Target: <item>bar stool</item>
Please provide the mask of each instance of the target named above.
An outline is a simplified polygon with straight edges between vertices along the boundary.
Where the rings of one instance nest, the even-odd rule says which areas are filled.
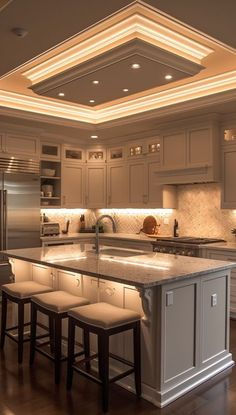
[[[68,317],[68,310],[74,307],[80,307],[89,304],[89,301],[85,298],[76,296],[63,291],[55,291],[53,292],[32,296],[31,301],[31,331],[30,354],[30,365],[33,366],[36,351],[53,361],[54,361],[55,373],[55,383],[60,384],[61,361],[67,360],[67,357],[62,357],[61,349],[62,337],[62,320]],[[36,341],[37,313],[38,311],[48,316],[53,321],[54,333],[54,342],[53,353],[49,353],[41,348],[44,344],[39,345]],[[89,349],[89,337],[84,331],[84,350],[77,354],[78,355],[86,354]]]
[[[26,281],[20,282],[6,284],[1,287],[2,291],[2,304],[1,327],[1,337],[0,346],[3,350],[5,342],[5,336],[7,336],[18,344],[18,363],[21,364],[23,360],[23,346],[24,342],[29,341],[30,337],[24,339],[24,328],[30,325],[30,323],[24,323],[24,304],[30,303],[32,295],[52,291],[52,287],[46,286],[38,283],[34,281]],[[12,327],[6,328],[7,321],[7,317],[8,301],[10,301],[17,304],[18,312],[18,325]],[[18,329],[18,339],[10,333],[10,331]],[[50,328],[50,321],[49,326]]]
[[[102,385],[102,405],[104,413],[108,411],[109,397],[109,383],[117,381],[133,373],[135,377],[136,396],[141,397],[141,362],[140,329],[140,315],[134,311],[117,307],[106,303],[97,303],[72,309],[68,313],[69,318],[68,339],[68,358],[67,381],[67,390],[71,389],[74,370],[88,378]],[[98,336],[98,353],[76,362],[74,351],[75,339],[75,329],[77,326],[89,332],[94,333]],[[133,331],[134,364],[124,359],[109,353],[109,337],[114,334],[120,333],[132,329]],[[114,377],[109,380],[109,357],[119,361],[132,368]],[[98,378],[77,365],[98,357],[99,371]]]

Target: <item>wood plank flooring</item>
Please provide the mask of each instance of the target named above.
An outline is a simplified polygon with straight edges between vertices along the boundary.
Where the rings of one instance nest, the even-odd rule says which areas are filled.
[[[75,375],[72,391],[67,393],[65,387],[65,368],[64,366],[62,384],[58,387],[54,385],[53,367],[52,363],[40,356],[37,356],[34,368],[30,370],[28,364],[29,344],[25,346],[24,361],[23,366],[18,366],[16,345],[7,339],[5,351],[0,353],[0,415],[97,415],[102,414],[100,407],[100,390],[99,386],[85,379]],[[236,367],[223,372],[212,379],[161,410],[155,407],[144,400],[137,400],[135,396],[116,385],[111,385],[110,402],[110,409],[109,414],[120,415],[224,415],[236,415]],[[231,350],[236,360],[236,321],[231,321]]]

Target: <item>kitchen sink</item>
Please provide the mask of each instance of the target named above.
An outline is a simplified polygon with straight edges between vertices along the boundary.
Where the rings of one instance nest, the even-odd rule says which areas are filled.
[[[141,255],[145,255],[145,253],[141,251],[140,252],[131,250],[126,250],[118,249],[109,248],[105,249],[100,249],[100,254],[109,256],[120,257],[131,257]],[[95,252],[94,250],[93,252]]]

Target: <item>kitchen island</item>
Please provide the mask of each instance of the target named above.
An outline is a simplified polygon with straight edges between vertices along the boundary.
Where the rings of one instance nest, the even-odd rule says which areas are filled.
[[[236,264],[229,262],[156,253],[147,254],[141,251],[103,247],[98,255],[94,253],[92,245],[82,243],[77,245],[14,250],[5,252],[11,263],[16,282],[31,278],[54,288],[67,291],[88,298],[90,302],[104,301],[119,306],[139,311],[142,315],[142,396],[159,407],[163,407],[185,393],[233,364],[232,357],[229,351],[229,317],[230,271]],[[130,335],[119,335],[112,339],[110,346],[112,352],[126,359],[132,359],[132,344]],[[127,377],[120,382],[123,387],[133,390],[133,377]],[[121,369],[120,364],[110,366],[115,374]],[[96,342],[92,339],[92,348],[96,349]]]

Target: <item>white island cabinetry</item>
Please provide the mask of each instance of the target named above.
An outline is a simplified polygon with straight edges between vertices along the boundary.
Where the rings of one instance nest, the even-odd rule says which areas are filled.
[[[233,364],[232,357],[229,351],[229,300],[230,270],[236,264],[209,259],[191,258],[155,253],[148,254],[123,251],[113,247],[113,255],[106,254],[106,248],[97,255],[93,252],[91,245],[80,244],[76,246],[37,248],[22,250],[6,251],[12,263],[16,280],[33,278],[48,284],[50,280],[53,288],[67,291],[79,296],[87,297],[91,303],[101,301],[140,312],[142,319],[142,395],[159,407],[163,407],[185,393]],[[132,359],[132,343],[129,335],[120,335],[113,338],[111,345],[111,351],[127,359]],[[128,377],[121,382],[123,387],[134,390],[133,377]],[[112,364],[111,369],[115,374],[119,373],[119,365]],[[92,351],[96,352],[96,342],[92,335],[91,342]],[[64,326],[64,336],[68,332]]]

